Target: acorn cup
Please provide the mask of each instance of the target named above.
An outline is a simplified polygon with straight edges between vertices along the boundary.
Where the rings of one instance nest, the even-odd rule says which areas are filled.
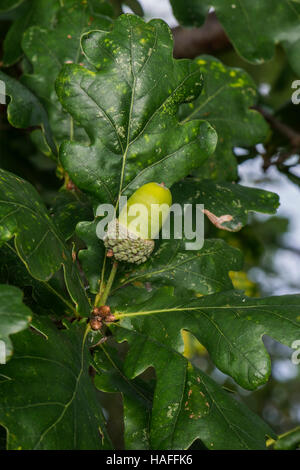
[[[111,221],[108,225],[107,233],[103,240],[105,245],[108,250],[112,250],[114,258],[118,261],[140,264],[146,261],[150,256],[155,246],[153,238],[157,237],[161,229],[169,214],[172,201],[171,191],[162,184],[151,182],[140,187],[129,199],[121,211],[119,218]]]

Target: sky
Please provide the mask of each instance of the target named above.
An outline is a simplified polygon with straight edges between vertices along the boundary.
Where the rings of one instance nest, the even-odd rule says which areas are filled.
[[[172,12],[169,0],[138,0],[143,7],[145,13],[145,17],[147,20],[153,18],[162,18],[168,23],[170,27],[174,27],[178,24]]]

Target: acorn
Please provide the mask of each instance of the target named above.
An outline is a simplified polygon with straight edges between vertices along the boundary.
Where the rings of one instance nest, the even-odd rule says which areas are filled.
[[[118,261],[140,264],[146,261],[150,256],[155,246],[154,240],[158,235],[169,214],[172,201],[172,196],[170,190],[163,184],[152,182],[144,185],[137,189],[132,196],[128,199],[127,203],[122,209],[118,219],[112,220],[108,225],[107,233],[103,240],[107,249],[113,251],[114,258]]]

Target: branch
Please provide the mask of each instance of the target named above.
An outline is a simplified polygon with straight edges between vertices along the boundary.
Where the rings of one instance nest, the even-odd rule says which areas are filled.
[[[175,58],[194,58],[201,54],[206,53],[208,54],[229,48],[231,45],[229,40],[215,14],[216,13],[210,13],[207,18],[204,24],[201,28],[197,28],[187,29],[180,26],[177,27],[172,30],[174,38],[174,51],[173,53]]]
[[[261,113],[263,117],[267,120],[273,129],[277,130],[277,131],[289,140],[290,144],[293,149],[298,149],[300,146],[300,134],[290,127],[279,120],[273,115],[265,110],[259,107],[254,107],[254,109],[255,109]]]
[[[282,245],[284,246],[280,246],[277,248],[284,250],[289,251],[297,255],[298,256],[300,256],[300,249],[296,248],[297,247],[288,246]]]
[[[262,108],[254,106],[253,109],[256,109],[263,116],[273,129],[280,133],[284,137],[289,141],[290,147],[290,151],[281,151],[278,156],[276,160],[272,160],[273,154],[267,154],[263,156],[264,162],[263,168],[265,172],[271,165],[276,165],[282,172],[285,168],[283,163],[294,154],[299,152],[300,148],[300,134],[292,128],[284,123],[278,119],[272,114]]]

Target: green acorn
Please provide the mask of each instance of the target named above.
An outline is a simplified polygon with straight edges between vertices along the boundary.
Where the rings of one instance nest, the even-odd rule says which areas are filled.
[[[129,199],[126,206],[122,209],[119,218],[110,222],[104,241],[105,246],[113,251],[114,258],[118,261],[123,261],[138,264],[145,262],[150,256],[154,248],[154,243],[153,238],[156,238],[169,214],[172,198],[171,192],[162,184],[151,182],[140,187]]]

